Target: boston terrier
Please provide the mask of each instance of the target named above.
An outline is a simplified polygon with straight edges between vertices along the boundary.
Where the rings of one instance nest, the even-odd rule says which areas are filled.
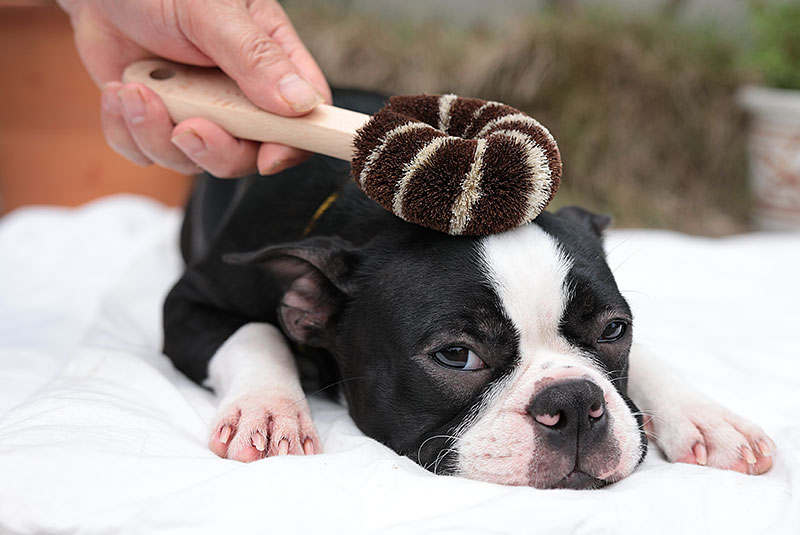
[[[495,483],[549,488],[597,488],[629,476],[645,457],[648,432],[670,461],[692,463],[754,474],[768,470],[775,445],[760,428],[724,409],[684,383],[652,357],[632,345],[632,315],[605,260],[602,237],[610,218],[567,207],[512,231],[486,237],[451,236],[406,223],[367,198],[351,181],[346,163],[315,155],[305,163],[271,177],[249,177],[230,182],[201,176],[187,208],[181,239],[186,271],[166,298],[164,309],[165,352],[186,376],[215,390],[222,402],[211,428],[209,448],[219,456],[246,462],[280,454],[309,455],[323,451],[301,384],[301,375],[342,389],[352,419],[364,433],[437,474],[451,474]],[[372,114],[383,104],[381,97],[356,91],[335,92],[336,104]]]

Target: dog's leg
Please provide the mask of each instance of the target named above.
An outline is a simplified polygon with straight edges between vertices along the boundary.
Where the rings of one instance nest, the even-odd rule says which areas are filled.
[[[768,470],[772,464],[771,456],[775,449],[774,442],[756,425],[730,411],[693,388],[671,370],[655,355],[635,345],[631,350],[628,389],[630,397],[642,412],[648,435],[664,453],[669,461],[704,465],[751,474],[760,474]]]
[[[281,332],[274,326],[264,323],[249,323],[238,330],[221,346],[209,363],[207,383],[223,398],[211,429],[209,448],[221,457],[247,462],[273,455],[320,453],[321,446],[300,381],[293,356]]]

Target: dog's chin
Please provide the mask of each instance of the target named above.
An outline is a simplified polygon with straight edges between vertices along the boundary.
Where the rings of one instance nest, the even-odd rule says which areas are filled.
[[[610,484],[609,482],[590,475],[580,470],[575,469],[558,481],[551,485],[548,485],[543,488],[558,489],[587,490],[598,489]]]

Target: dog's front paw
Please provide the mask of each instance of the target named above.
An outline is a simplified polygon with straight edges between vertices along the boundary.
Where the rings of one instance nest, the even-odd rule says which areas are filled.
[[[209,444],[210,449],[220,457],[246,462],[257,460],[267,456],[294,454],[295,455],[309,455],[321,452],[320,441],[310,415],[310,410],[305,399],[298,400],[264,393],[243,396],[222,406],[213,424]]]
[[[669,461],[703,465],[750,474],[762,474],[772,466],[772,455],[776,448],[774,442],[758,427],[745,419],[710,401],[700,403],[683,405],[661,413],[645,416],[646,429],[664,453]]]

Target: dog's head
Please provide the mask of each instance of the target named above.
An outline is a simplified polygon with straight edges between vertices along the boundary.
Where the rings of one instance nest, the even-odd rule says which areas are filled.
[[[327,348],[338,361],[351,416],[364,432],[437,473],[448,473],[496,483],[548,487],[594,488],[629,475],[643,458],[646,444],[637,411],[625,393],[632,332],[630,311],[606,263],[600,236],[609,219],[572,207],[553,214],[542,214],[534,223],[506,233],[481,238],[453,237],[409,226],[356,248],[338,238],[312,238],[290,245],[267,248],[238,260],[258,263],[281,279],[285,288],[279,314],[285,333],[298,342]]]

